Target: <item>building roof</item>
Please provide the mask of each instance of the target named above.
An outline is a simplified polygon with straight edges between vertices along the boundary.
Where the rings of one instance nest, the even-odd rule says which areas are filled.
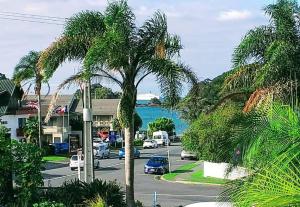
[[[113,115],[114,117],[117,116],[117,110],[120,99],[92,99],[92,107],[93,115]],[[75,110],[75,112],[82,113],[83,109],[83,107],[82,100],[80,100]]]
[[[74,102],[74,95],[60,95],[57,100],[55,106],[56,104],[56,107],[60,106],[65,107],[63,106],[68,106],[68,111],[69,109],[72,113],[72,106]],[[49,96],[42,95],[41,98],[41,112],[42,116],[46,116],[50,104],[53,96],[51,95],[47,95]],[[32,101],[36,101],[37,99],[35,95],[27,95],[24,100],[23,103],[25,106],[27,102]],[[36,111],[38,110],[34,109],[30,111],[33,113],[31,114],[34,114],[38,112]],[[53,116],[57,115],[55,114],[51,115]],[[71,111],[70,109],[71,107]]]
[[[4,79],[0,79],[0,116],[6,113],[10,106],[14,108],[17,104],[18,103],[12,103],[11,101],[11,97],[14,96],[18,96],[18,98],[21,98],[23,91],[18,87],[9,79],[3,78]],[[16,102],[17,100],[18,99],[13,100]]]

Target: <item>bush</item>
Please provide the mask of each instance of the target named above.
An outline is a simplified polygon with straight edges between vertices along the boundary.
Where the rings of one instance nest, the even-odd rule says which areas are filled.
[[[139,139],[135,139],[137,140],[134,140],[134,146],[142,146],[143,144],[143,140]]]
[[[114,181],[104,181],[96,179],[93,183],[88,184],[77,180],[72,181],[63,183],[62,187],[54,188],[49,188],[43,192],[42,190],[42,195],[40,195],[42,200],[49,200],[63,203],[67,207],[71,207],[77,204],[82,204],[89,201],[97,199],[100,196],[107,205],[113,207],[125,207],[124,193],[119,185]]]
[[[236,104],[228,104],[220,107],[215,111],[209,114],[201,114],[197,120],[191,124],[189,128],[184,134],[182,138],[182,142],[184,149],[192,151],[197,153],[199,159],[216,162],[228,162],[232,159],[236,146],[236,140],[233,139],[233,135],[236,131],[236,130],[242,122],[243,124],[244,116],[242,113],[241,107]]]
[[[46,145],[48,146],[43,146],[42,150],[43,148],[43,156],[54,155],[55,155],[55,146],[51,145]]]
[[[61,203],[51,202],[44,202],[40,203],[37,203],[33,204],[33,207],[65,207],[65,205]]]

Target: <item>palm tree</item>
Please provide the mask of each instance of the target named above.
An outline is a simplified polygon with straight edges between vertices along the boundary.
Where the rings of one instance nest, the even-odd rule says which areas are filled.
[[[299,168],[300,164],[300,150],[299,152],[300,142],[299,109],[294,110],[288,106],[283,106],[276,103],[271,108],[267,108],[262,111],[257,111],[248,118],[252,120],[238,131],[239,143],[241,148],[242,164],[249,169],[250,176],[240,180],[234,181],[228,184],[222,197],[229,198],[237,207],[266,206],[297,206],[300,202],[300,172]]]
[[[28,54],[21,58],[19,62],[16,66],[14,70],[13,76],[13,80],[15,84],[20,85],[24,82],[24,85],[29,84],[28,91],[33,83],[35,86],[35,93],[37,97],[38,107],[38,113],[39,131],[38,140],[40,148],[42,146],[41,133],[42,135],[41,120],[41,89],[43,78],[37,66],[38,61],[41,53],[36,51],[30,51]],[[49,89],[49,84],[48,87]]]
[[[300,64],[299,31],[299,8],[296,1],[290,0],[278,0],[276,4],[267,5],[264,10],[266,14],[270,17],[269,24],[257,27],[249,31],[235,50],[233,54],[233,67],[235,68],[225,81],[224,91],[226,92],[243,88],[254,92],[248,101],[246,105],[245,111],[249,111],[253,106],[266,96],[271,95],[283,95],[283,91],[288,91],[292,80],[300,78],[300,72],[299,68]]]
[[[83,61],[83,70],[82,75],[87,81],[95,74],[116,83],[122,90],[122,94],[119,107],[118,118],[125,132],[125,174],[126,196],[127,206],[131,207],[134,206],[134,158],[133,154],[134,124],[134,113],[136,102],[137,90],[143,80],[151,74],[155,75],[161,87],[163,94],[170,104],[174,105],[179,99],[183,81],[197,82],[195,75],[189,68],[182,63],[174,61],[175,57],[178,58],[179,53],[182,48],[179,37],[168,33],[166,16],[160,12],[156,12],[152,18],[148,20],[139,28],[135,25],[135,16],[125,1],[116,1],[109,4],[104,13],[87,11],[78,14],[67,20],[63,35],[42,53],[39,63],[40,68],[49,68],[43,72],[47,78],[51,77],[56,68],[65,60],[79,60]]]

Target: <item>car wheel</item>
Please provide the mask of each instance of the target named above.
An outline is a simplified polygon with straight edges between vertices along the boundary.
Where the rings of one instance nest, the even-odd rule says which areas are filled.
[[[184,160],[184,157],[181,157],[181,160]]]
[[[122,157],[119,157],[119,160],[122,160]]]
[[[71,171],[74,171],[76,169],[72,167],[71,166]]]
[[[96,168],[97,169],[101,168],[100,167],[100,162],[98,160]]]
[[[101,159],[104,159],[104,152],[101,157]]]

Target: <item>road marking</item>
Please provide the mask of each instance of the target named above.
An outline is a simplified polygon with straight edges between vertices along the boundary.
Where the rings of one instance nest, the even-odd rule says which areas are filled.
[[[161,196],[172,197],[203,197],[216,198],[219,196],[217,195],[203,195],[199,194],[195,195],[190,195],[176,194],[178,195],[174,194],[161,194],[157,193],[157,196]],[[153,194],[147,193],[136,193],[134,194],[141,195],[149,196],[152,195],[153,197]]]

